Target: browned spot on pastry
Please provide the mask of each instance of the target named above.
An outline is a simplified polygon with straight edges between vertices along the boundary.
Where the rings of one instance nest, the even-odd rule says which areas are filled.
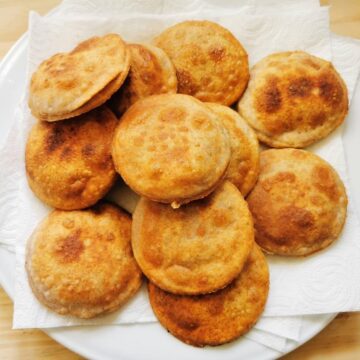
[[[180,121],[185,117],[186,113],[186,112],[183,108],[173,106],[175,107],[169,107],[164,110],[160,113],[161,120],[165,122],[176,122]]]
[[[51,128],[49,135],[45,138],[46,146],[46,151],[50,153],[54,151],[63,144],[64,140],[64,133],[61,127],[59,126],[55,126]]]
[[[163,175],[163,171],[159,169],[154,169],[151,173],[150,178],[155,180],[159,180]]]
[[[308,78],[304,77],[292,80],[288,88],[288,93],[289,97],[305,97],[309,95],[310,95],[311,91],[313,85],[311,80]]]
[[[318,85],[320,90],[320,95],[326,103],[330,104],[330,105],[334,106],[338,105],[341,101],[343,97],[343,90],[340,84],[335,78],[333,75],[325,74],[320,77],[318,81]]]
[[[77,260],[80,256],[84,249],[84,247],[83,243],[80,239],[81,230],[79,229],[67,237],[63,240],[62,241],[56,250],[56,253],[59,257],[62,262],[72,262]]]
[[[320,166],[314,166],[313,172],[314,180],[314,184],[318,190],[325,194],[327,197],[333,201],[337,201],[339,197],[339,194],[338,187],[334,179],[332,172],[327,167],[318,165]]]
[[[84,146],[81,151],[83,156],[86,157],[92,157],[90,156],[94,155],[95,151],[94,146],[90,144],[88,144]]]
[[[106,239],[107,241],[112,242],[115,240],[115,237],[113,233],[111,232],[107,234]]]
[[[293,156],[298,159],[304,159],[308,157],[308,154],[304,151],[296,149],[293,149],[292,152],[292,156]]]
[[[198,227],[196,232],[197,236],[202,237],[204,237],[206,233],[206,226],[204,224],[200,224],[199,227]]]
[[[260,112],[273,113],[277,111],[281,108],[282,101],[281,97],[281,93],[278,88],[277,83],[275,79],[268,79],[265,86],[260,92],[257,99],[257,107]]]
[[[224,310],[224,296],[220,296],[217,298],[212,299],[214,301],[211,301],[211,306],[209,307],[209,311],[210,315],[215,316],[222,314]],[[211,299],[211,297],[210,295],[209,299]]]
[[[190,73],[184,70],[177,70],[178,88],[178,92],[181,93],[185,93],[191,95],[195,95],[198,90],[198,86],[195,84],[193,79]]]
[[[157,238],[155,234],[154,236],[148,238],[149,243],[147,244],[147,248],[145,249],[143,253],[144,259],[154,266],[158,267],[162,265],[163,261],[163,255],[161,251],[161,250],[156,242]]]
[[[64,160],[68,159],[70,155],[72,152],[71,148],[70,146],[66,146],[62,151],[60,157],[63,161]]]
[[[53,76],[55,80],[55,86],[60,89],[70,90],[78,85],[74,77],[69,78],[67,75],[74,72],[76,67],[74,63],[66,61],[54,61],[59,58],[63,57],[64,60],[64,54],[58,54],[58,58],[55,54],[53,61],[48,61],[46,68],[48,75]],[[62,77],[62,75],[66,75],[66,77]],[[52,79],[48,79],[48,81],[50,80]]]
[[[108,170],[112,169],[113,165],[112,159],[112,155],[110,154],[106,154],[108,155],[104,155],[104,157],[102,161],[99,164],[98,168],[102,170]]]
[[[219,210],[215,210],[217,211],[214,211],[213,219],[213,223],[215,226],[216,227],[225,227],[229,225],[230,219],[228,215],[223,211]]]
[[[63,81],[59,81],[58,83],[58,87],[62,89],[69,90],[77,86],[77,85],[76,81],[72,79],[72,80]],[[57,69],[56,74],[63,72],[61,71],[66,71],[68,70],[67,68],[62,70],[58,70]]]
[[[261,185],[265,191],[270,191],[273,187],[275,185],[279,183],[294,183],[296,180],[296,175],[293,173],[283,171],[285,172],[280,172],[275,175],[276,176],[269,177],[262,181]]]
[[[178,159],[183,156],[186,156],[189,150],[189,146],[185,145],[181,146],[179,146],[170,150],[166,151],[166,153],[164,154],[169,160],[170,161]],[[179,183],[181,183],[181,179],[179,179]],[[177,180],[176,182],[178,183]]]
[[[200,324],[192,319],[182,312],[178,312],[180,313],[171,313],[169,317],[170,317],[175,324],[177,324],[178,327],[188,331],[192,331],[197,329],[198,328]]]
[[[226,52],[224,48],[218,47],[220,48],[214,48],[209,51],[209,55],[211,59],[215,62],[219,62],[220,61],[224,58]]]
[[[312,204],[316,206],[321,206],[323,202],[322,197],[317,195],[313,196],[310,199]]]
[[[285,172],[279,172],[274,178],[276,182],[287,182],[291,183],[295,182],[296,178],[296,176],[294,173],[290,172]]]
[[[303,230],[308,228],[314,225],[315,222],[314,217],[308,210],[291,205],[284,208],[283,211],[282,215],[283,225],[285,228],[288,226],[294,225],[295,227],[302,228]]]
[[[273,243],[282,246],[290,247],[297,244],[295,243],[302,241],[306,242],[308,234],[310,233],[315,224],[315,220],[313,214],[306,209],[293,205],[289,205],[279,209],[277,214],[270,211],[263,210],[262,214],[253,214],[256,222],[256,233],[257,241],[262,238],[266,238]],[[273,224],[274,219],[277,225],[269,228],[269,224]],[[259,198],[259,204],[262,202]]]
[[[325,113],[321,112],[320,112],[316,114],[310,119],[310,124],[315,127],[318,126],[320,126],[326,122],[327,118]]]

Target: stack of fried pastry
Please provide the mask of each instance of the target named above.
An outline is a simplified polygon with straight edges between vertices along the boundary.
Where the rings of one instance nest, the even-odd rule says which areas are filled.
[[[38,198],[56,208],[36,229],[27,244],[26,266],[30,285],[38,300],[56,312],[86,318],[116,310],[134,294],[141,285],[142,273],[147,277],[150,303],[161,324],[182,341],[197,346],[218,345],[231,341],[248,331],[262,314],[268,294],[269,274],[263,250],[268,253],[294,256],[307,255],[327,247],[339,236],[346,217],[347,198],[341,179],[329,164],[310,152],[298,149],[324,138],[343,122],[348,108],[347,91],[342,79],[330,63],[300,51],[271,54],[249,70],[247,54],[240,42],[224,27],[208,21],[185,21],[167,29],[153,40],[153,44],[126,44],[119,35],[111,34],[86,40],[69,53],[57,54],[42,63],[31,78],[29,105],[38,121],[31,130],[26,147],[26,171],[30,187]],[[101,200],[117,180],[116,172],[133,191],[141,196],[132,218],[117,206]],[[259,152],[258,140],[269,146],[279,148]],[[229,107],[238,102],[238,112]]]

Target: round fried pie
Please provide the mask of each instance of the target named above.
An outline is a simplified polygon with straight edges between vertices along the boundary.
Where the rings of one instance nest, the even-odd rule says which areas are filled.
[[[128,44],[131,56],[130,72],[124,84],[112,97],[109,104],[112,110],[119,116],[123,114],[131,105],[140,99],[152,95],[166,93],[177,93],[177,81],[175,68],[169,58],[163,50],[154,46],[146,44]]]
[[[93,37],[81,43],[69,53],[59,53],[42,62],[32,76],[30,85],[29,106],[34,116],[41,120],[52,121],[65,119],[76,116],[89,111],[105,103],[119,88],[125,80],[130,67],[130,52],[120,36],[116,34],[109,34],[102,37]]]
[[[195,346],[220,345],[232,341],[250,330],[262,313],[267,299],[269,287],[269,274],[266,260],[258,246],[254,245],[244,268],[238,277],[229,285],[225,288],[212,294],[192,296],[176,295],[164,291],[149,281],[148,285],[149,297],[152,308],[159,321],[169,332],[182,341]]]
[[[347,198],[344,186],[338,174],[328,163],[316,155],[308,151],[293,149],[271,149],[260,153],[260,173],[258,181],[247,199],[254,221],[256,242],[266,251],[273,254],[292,256],[299,256],[311,254],[328,246],[337,239],[343,227],[346,218]]]
[[[348,111],[348,99],[346,85],[331,63],[301,51],[271,54],[256,64],[251,70],[251,78],[246,91],[238,104],[239,112],[255,131],[260,141],[272,147],[280,148],[293,147],[299,148],[307,146],[325,137],[343,122]]]
[[[111,156],[111,144],[117,121],[115,115],[107,108],[103,106],[76,118],[52,123],[39,121],[32,128],[27,141],[25,158],[27,179],[32,191],[45,203],[56,208],[67,210],[81,209],[93,205],[106,194],[116,180],[116,173]]]
[[[35,230],[27,244],[26,263],[26,268],[30,285],[34,294],[40,302],[52,310],[62,315],[72,315],[81,318],[89,318],[116,310],[130,298],[134,295],[141,285],[142,277],[141,272],[137,265],[132,253],[130,240],[131,236],[131,218],[116,206],[104,202],[86,210],[76,211],[67,211],[55,210],[48,215]]]
[[[152,200],[167,203],[171,203],[173,207],[207,196],[219,183],[224,176],[230,159],[230,145],[226,131],[217,119],[216,115],[207,106],[191,96],[179,94],[164,94],[148,97],[138,101],[123,115],[115,133],[112,149],[113,159],[117,170],[128,185],[137,193]]]
[[[240,43],[231,32],[216,23],[208,21],[184,21],[167,29],[154,39],[153,43],[164,50],[168,54],[176,69],[178,81],[178,92],[191,95],[203,101],[230,105],[240,98],[246,87],[249,78],[248,57],[246,52]]]
[[[259,144],[255,133],[241,116],[235,111],[228,107],[214,103],[207,103],[211,110],[215,112],[227,131],[229,136],[231,147],[231,156],[229,166],[225,178],[237,186],[243,196],[246,196],[256,183],[259,171]]]
[[[253,222],[247,205],[238,189],[228,181],[221,185],[209,196],[204,199],[193,202],[174,210],[170,206],[158,203],[142,198],[139,202],[133,215],[132,238],[132,245],[135,257],[140,267],[146,276],[159,287],[172,293],[185,294],[196,294],[213,292],[227,285],[240,273],[246,261],[254,242]]]

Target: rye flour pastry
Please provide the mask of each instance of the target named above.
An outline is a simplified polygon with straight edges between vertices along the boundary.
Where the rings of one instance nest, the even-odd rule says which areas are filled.
[[[227,131],[230,139],[231,149],[231,156],[229,165],[226,176],[225,178],[237,186],[241,193],[245,197],[255,184],[259,173],[259,144],[255,133],[238,113],[230,108],[216,103],[207,103],[211,110],[215,112]]]
[[[42,62],[32,76],[30,85],[29,106],[33,115],[41,120],[52,121],[67,119],[87,112],[103,104],[118,90],[125,80],[130,67],[130,52],[120,36],[115,34],[109,34],[102,37],[93,37],[81,43],[69,53],[59,53]]]
[[[246,261],[254,243],[254,234],[252,218],[247,205],[238,189],[229,182],[224,182],[210,196],[183,206],[179,209],[174,210],[170,206],[158,203],[142,198],[139,202],[133,215],[132,238],[132,245],[135,257],[140,267],[146,276],[159,287],[173,293],[192,295],[196,294],[213,292],[228,285],[241,271]]]
[[[138,101],[123,115],[116,130],[112,148],[113,159],[117,170],[128,185],[137,193],[152,200],[167,203],[171,203],[173,207],[178,207],[182,204],[204,197],[211,193],[224,177],[230,158],[230,147],[228,135],[216,116],[207,106],[191,96],[178,94],[164,94],[148,97]]]
[[[273,254],[292,256],[299,256],[308,255],[329,246],[339,235],[343,227],[346,218],[347,198],[344,186],[336,171],[325,161],[316,155],[308,151],[293,149],[272,149],[261,152],[260,157],[260,173],[258,182],[247,198],[250,210],[253,216],[255,229],[255,241],[266,251]]]
[[[258,246],[254,245],[243,270],[233,282],[225,288],[212,294],[193,296],[175,295],[162,290],[150,282],[148,285],[149,297],[152,309],[162,325],[171,333],[183,342],[196,346],[219,345],[232,341],[250,330],[262,313],[267,299],[269,286],[269,274],[266,260]]]
[[[275,53],[268,56],[256,64],[251,70],[251,78],[246,91],[238,104],[239,112],[255,131],[260,141],[272,147],[281,148],[292,147],[299,148],[307,146],[325,137],[343,122],[348,111],[348,99],[346,85],[331,63],[301,51]]]
[[[154,46],[146,44],[128,44],[131,56],[130,72],[124,84],[112,97],[109,104],[111,108],[117,116],[121,116],[131,105],[140,99],[152,95],[167,93],[177,93],[177,83],[176,72],[174,66],[169,58],[163,50]]]
[[[239,99],[246,87],[249,78],[248,59],[247,53],[239,42],[230,31],[215,23],[208,21],[184,21],[167,29],[154,39],[153,43],[164,50],[169,56],[176,68],[178,81],[178,92],[194,96],[199,99],[206,102],[214,102],[226,105],[230,105]]]
[[[93,205],[106,194],[116,180],[116,174],[111,155],[111,144],[117,121],[116,117],[107,107],[103,106],[73,119],[52,123],[39,121],[32,128],[27,141],[25,158],[27,179],[32,191],[45,203],[56,208],[67,210],[81,209]]]
[[[130,298],[140,287],[142,280],[142,274],[136,263],[132,253],[130,240],[131,236],[131,218],[119,208],[110,204],[102,203],[86,210],[76,211],[67,211],[55,210],[48,215],[35,230],[27,244],[26,267],[29,282],[33,292],[39,301],[52,310],[62,315],[72,315],[81,318],[89,318],[116,310]]]

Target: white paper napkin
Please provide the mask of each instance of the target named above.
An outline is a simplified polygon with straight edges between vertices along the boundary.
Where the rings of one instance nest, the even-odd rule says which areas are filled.
[[[328,17],[325,9],[298,12],[294,15],[285,13],[269,16],[270,8],[259,13],[258,8],[249,7],[229,16],[221,15],[217,12],[217,17],[202,16],[219,22],[226,26],[239,37],[249,52],[251,64],[255,62],[270,52],[300,48],[330,60],[331,56],[328,29]],[[101,34],[111,31],[119,31],[127,40],[134,41],[139,40],[146,41],[162,29],[162,26],[167,26],[182,19],[188,19],[189,15],[179,16],[170,16],[162,20],[164,25],[159,25],[159,18],[147,15],[142,17],[141,26],[137,26],[136,30],[139,34],[139,39],[134,36],[134,29],[131,25],[138,16],[129,17],[119,24],[119,19],[93,19],[90,27],[88,22],[78,18],[75,23],[71,20],[55,19],[38,19],[32,22],[31,36],[31,43],[29,56],[30,64],[30,69],[34,69],[40,61],[56,52],[68,50],[80,41],[94,34]],[[137,321],[146,321],[150,319],[144,307],[144,302],[138,301],[138,297],[144,299],[145,294],[140,294],[134,301],[121,311],[119,316],[110,319],[102,318],[103,321],[120,322],[134,322],[133,316],[137,317]],[[30,225],[28,232],[32,230],[38,219],[49,210],[38,203],[35,207],[31,206],[22,211],[23,227],[24,221]],[[50,317],[43,315],[40,321],[27,326],[35,327],[55,326],[61,325],[55,320]],[[79,15],[84,14],[84,6],[94,5],[97,1],[79,1],[72,2],[72,5],[82,5]],[[27,200],[36,202],[31,193],[26,193],[27,184],[23,182],[20,190]],[[20,310],[15,318],[21,327],[27,322]],[[258,325],[260,329],[267,328],[266,322],[259,321]],[[348,70],[348,79],[353,79],[353,69]],[[8,226],[8,232],[19,230],[13,226]],[[63,325],[74,324],[71,318],[67,320]],[[25,294],[21,291],[24,302],[28,303]],[[20,303],[16,302],[16,309],[23,308]],[[28,307],[27,314],[35,310]],[[196,2],[188,2],[193,6],[200,1]],[[253,5],[254,1],[249,1],[247,5]],[[22,257],[21,246],[18,253]],[[140,10],[135,7],[134,14]],[[195,14],[194,19],[202,17]],[[153,3],[169,3],[165,1]],[[195,11],[193,7],[187,11]],[[351,82],[347,81],[350,89]],[[266,318],[270,321],[277,319]],[[21,258],[18,263],[21,267]],[[280,326],[279,331],[285,328]],[[24,127],[26,132],[29,127]],[[65,1],[65,5],[71,2]],[[314,1],[306,1],[310,4]],[[271,5],[272,1],[266,2]],[[150,28],[155,30],[151,33]],[[268,45],[264,46],[261,41]],[[172,10],[171,6],[167,8]]]
[[[134,1],[124,0],[109,0],[105,1],[97,0],[64,0],[61,6],[61,15],[70,16],[87,14],[89,15],[110,17],[115,14],[147,14],[156,15],[190,13],[200,13],[206,11],[215,13],[227,11],[227,10],[234,11],[245,7],[249,7],[253,13],[258,12],[262,12],[269,9],[276,12],[284,10],[289,11],[294,11],[319,7],[319,0],[257,0],[228,0],[224,1],[220,0],[184,0],[180,1],[176,0],[138,0]]]
[[[245,337],[249,339],[259,343],[265,346],[278,351],[280,352],[284,352],[286,348],[287,344],[287,338],[286,338],[269,333],[261,331],[256,328],[253,328],[250,332],[245,335]]]

